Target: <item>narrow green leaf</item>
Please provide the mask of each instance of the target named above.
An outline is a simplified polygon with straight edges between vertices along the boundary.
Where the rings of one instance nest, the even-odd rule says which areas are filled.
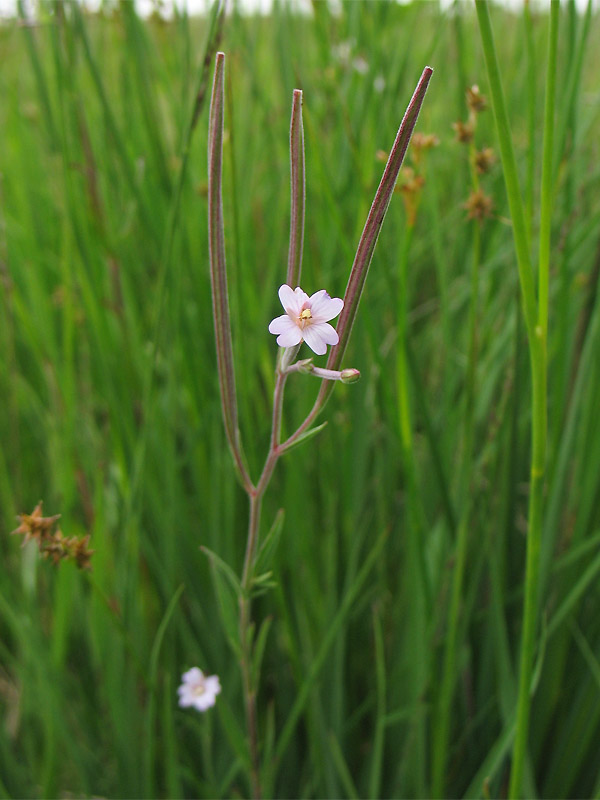
[[[344,788],[346,796],[353,800],[357,800],[360,796],[352,779],[351,773],[335,734],[331,730],[328,741],[333,763],[337,771],[338,776]],[[373,794],[368,796],[374,797]]]
[[[202,551],[206,553],[209,559],[211,568],[211,575],[221,617],[228,640],[235,654],[238,658],[241,652],[239,635],[238,618],[239,601],[242,593],[240,582],[231,568],[218,556],[206,547],[201,547]]]
[[[300,444],[311,439],[324,429],[328,423],[327,421],[305,431],[292,441],[292,443],[288,445],[282,444],[279,449],[281,453],[286,453],[293,449]]]
[[[277,550],[281,537],[285,515],[284,509],[279,509],[277,513],[274,521],[269,531],[261,543],[254,562],[253,569],[255,573],[261,572],[269,569],[273,558]]]
[[[374,609],[373,614],[373,628],[375,647],[375,666],[377,699],[375,729],[371,759],[371,766],[369,784],[369,797],[381,797],[381,782],[384,750],[386,717],[386,675],[382,625],[379,615]]]
[[[339,610],[330,624],[324,639],[311,665],[310,671],[300,686],[298,695],[281,733],[275,751],[275,760],[280,761],[288,746],[301,714],[308,700],[311,691],[323,667],[328,653],[336,639],[344,622],[347,618],[358,595],[379,556],[387,538],[387,531],[384,531],[379,537],[358,573],[344,596]]]

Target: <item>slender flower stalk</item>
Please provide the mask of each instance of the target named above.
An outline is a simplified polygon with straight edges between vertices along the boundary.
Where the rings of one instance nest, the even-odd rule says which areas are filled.
[[[547,363],[546,340],[547,335],[550,222],[552,203],[552,169],[556,63],[559,16],[559,2],[552,0],[551,9],[549,50],[548,54],[544,127],[542,190],[542,214],[539,245],[539,296],[536,300],[532,265],[529,256],[529,243],[514,154],[487,3],[476,1],[476,7],[489,80],[513,227],[530,355],[532,382],[532,403],[531,466],[523,621],[521,642],[516,731],[509,788],[509,798],[519,798],[521,794],[528,737],[531,700],[531,686],[539,609],[539,579],[543,508],[543,492],[546,464],[547,418]]]
[[[315,367],[312,363],[312,359],[306,359],[296,363],[287,369],[287,373],[298,372],[309,374],[322,380],[337,381],[347,384],[354,383],[360,379],[360,372],[356,369],[348,368],[341,371],[330,370],[323,368]]]
[[[257,687],[252,675],[251,665],[253,648],[252,635],[251,600],[251,569],[257,546],[261,511],[262,495],[254,493],[249,496],[249,520],[247,541],[239,603],[239,629],[241,654],[240,659],[250,758],[250,780],[253,798],[258,799],[262,796],[260,774],[259,745],[256,704]]]

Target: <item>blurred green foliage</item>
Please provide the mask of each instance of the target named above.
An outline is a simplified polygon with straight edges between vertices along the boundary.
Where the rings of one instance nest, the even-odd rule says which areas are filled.
[[[0,25],[0,525],[0,795],[10,797],[229,797],[249,794],[240,676],[224,631],[203,545],[240,572],[248,511],[230,462],[221,423],[212,328],[206,221],[206,121],[214,47],[226,51],[225,221],[241,430],[254,477],[266,452],[276,352],[266,325],[278,312],[277,288],[285,279],[289,222],[289,117],[293,88],[303,89],[307,174],[307,210],[303,289],[341,295],[382,167],[376,152],[389,148],[423,66],[436,69],[417,128],[441,141],[420,166],[425,179],[408,257],[408,338],[418,514],[408,515],[395,379],[399,263],[408,244],[402,196],[392,199],[345,364],[363,373],[356,386],[338,386],[324,413],[330,424],[319,436],[281,460],[264,504],[263,536],[283,507],[283,528],[272,566],[277,586],[256,603],[257,620],[270,619],[259,698],[265,794],[280,797],[428,796],[437,700],[455,536],[457,476],[460,469],[473,225],[464,208],[470,189],[467,149],[455,139],[451,123],[468,118],[464,90],[475,83],[486,93],[485,74],[472,7],[351,1],[335,9],[316,1],[307,17],[278,2],[269,16],[244,16],[234,7],[217,35],[209,18],[140,19],[127,1],[92,14],[71,3],[43,3],[33,24],[14,19]],[[529,797],[598,796],[600,717],[600,429],[598,425],[600,225],[598,123],[598,16],[582,16],[567,2],[561,20],[550,318],[550,450],[542,565],[542,623],[527,772]],[[499,164],[481,179],[494,204],[493,216],[482,224],[471,519],[460,629],[447,782],[448,796],[503,796],[514,720],[524,558],[529,454],[529,374],[515,260]],[[491,9],[531,229],[537,226],[547,14],[534,8],[517,13]],[[67,535],[91,534],[93,571],[85,574],[66,562],[57,568],[8,534],[41,498]],[[215,709],[202,716],[176,708],[178,677],[193,664],[220,676],[223,689]],[[317,381],[298,375],[288,381],[285,414],[289,433],[313,401]],[[496,146],[490,110],[478,119],[478,147]]]

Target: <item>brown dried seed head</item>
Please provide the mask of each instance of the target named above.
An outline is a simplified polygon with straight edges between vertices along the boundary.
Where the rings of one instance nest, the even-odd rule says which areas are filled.
[[[395,190],[402,194],[408,222],[410,226],[415,225],[421,190],[425,182],[424,177],[417,173],[410,167],[401,167],[398,183]]]
[[[399,190],[405,195],[413,195],[417,194],[425,183],[425,179],[414,171],[411,167],[402,167],[400,172],[399,181]]]
[[[81,538],[76,536],[65,537],[59,527],[53,530],[55,524],[60,518],[61,514],[48,517],[42,517],[42,502],[40,501],[31,514],[21,514],[18,518],[21,525],[11,533],[24,535],[24,544],[31,539],[36,539],[42,557],[49,559],[56,565],[63,559],[73,559],[80,569],[90,568],[90,560],[94,551],[88,548],[89,534]]]
[[[490,168],[496,162],[496,157],[493,149],[488,147],[477,152],[475,156],[475,165],[478,173],[483,174],[489,172]]]
[[[95,551],[88,548],[90,536],[89,534],[84,537],[75,541],[71,549],[71,555],[74,559],[79,569],[91,569],[91,557]]]
[[[414,165],[419,166],[424,159],[425,153],[429,150],[439,145],[439,138],[433,134],[425,134],[417,132],[413,136],[411,140],[411,147],[410,151]]]
[[[457,121],[452,126],[456,134],[457,141],[468,144],[472,141],[474,133],[474,125],[472,121],[465,122]]]
[[[471,193],[467,201],[462,206],[467,210],[469,219],[473,219],[482,220],[491,216],[493,205],[492,199],[481,190]]]
[[[488,102],[486,97],[480,91],[479,87],[476,84],[466,90],[466,94],[467,104],[470,110],[475,113],[479,113],[487,108]]]
[[[21,524],[10,534],[20,534],[25,536],[24,543],[33,538],[40,541],[51,535],[51,530],[55,522],[60,518],[61,514],[48,517],[42,517],[42,501],[40,501],[33,510],[31,514],[21,514],[17,518]]]
[[[427,150],[439,145],[439,138],[434,134],[427,134],[415,132],[411,140],[411,148],[414,150]]]

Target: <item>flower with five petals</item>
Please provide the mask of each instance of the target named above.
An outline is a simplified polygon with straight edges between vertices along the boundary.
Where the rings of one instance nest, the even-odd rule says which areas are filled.
[[[214,705],[216,701],[216,697],[221,691],[220,681],[218,675],[207,676],[197,667],[193,667],[182,675],[182,684],[178,687],[179,703],[179,707],[194,707],[199,711],[205,711],[210,707]]]
[[[293,289],[285,283],[279,290],[279,297],[286,314],[276,318],[269,324],[269,332],[278,336],[277,343],[280,347],[288,348],[299,344],[304,340],[317,355],[324,355],[328,345],[337,345],[339,338],[337,332],[328,322],[337,316],[342,310],[344,303],[341,298],[331,298],[325,289],[318,291],[309,297],[300,287]]]

